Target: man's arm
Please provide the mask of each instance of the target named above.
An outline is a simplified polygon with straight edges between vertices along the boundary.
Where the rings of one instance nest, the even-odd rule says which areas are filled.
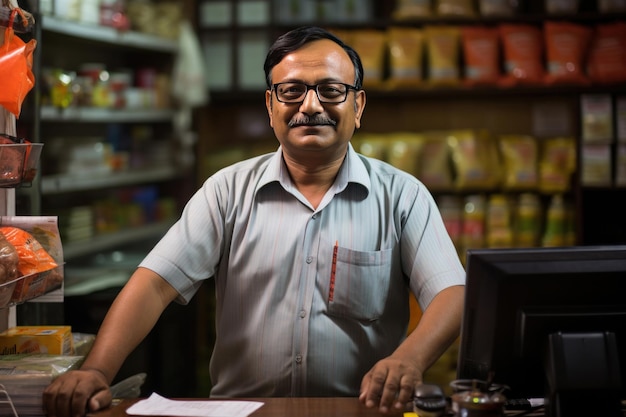
[[[164,310],[178,295],[175,289],[157,274],[145,268],[138,268],[116,298],[108,312],[99,330],[92,350],[79,370],[68,372],[58,377],[45,389],[43,397],[44,409],[49,417],[83,417],[87,411],[94,411],[110,405],[111,397],[109,386],[127,357],[147,335],[153,327]]]
[[[359,399],[369,408],[378,406],[381,412],[388,412],[393,406],[397,409],[403,409],[413,396],[416,385],[422,382],[423,374],[445,351],[456,339],[459,335],[464,301],[464,286],[454,286],[441,291],[432,301],[423,314],[416,328],[395,351],[392,355],[379,361],[364,377],[362,381]]]

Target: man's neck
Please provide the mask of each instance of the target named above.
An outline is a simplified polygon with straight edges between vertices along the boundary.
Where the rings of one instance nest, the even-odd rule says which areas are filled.
[[[284,156],[285,163],[289,172],[291,178],[295,186],[310,203],[313,207],[317,208],[326,193],[333,184],[343,162],[343,158],[332,161],[325,164],[302,164]]]

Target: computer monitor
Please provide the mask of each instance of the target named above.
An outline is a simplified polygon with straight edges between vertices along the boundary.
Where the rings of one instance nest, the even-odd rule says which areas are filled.
[[[557,408],[565,406],[576,398],[596,398],[605,403],[604,396],[608,394],[611,403],[626,398],[626,246],[582,246],[563,248],[474,249],[468,251],[466,267],[467,276],[465,301],[457,373],[458,379],[475,379],[484,381],[492,375],[493,382],[509,386],[508,398],[546,398],[550,407],[548,415],[559,415]]]

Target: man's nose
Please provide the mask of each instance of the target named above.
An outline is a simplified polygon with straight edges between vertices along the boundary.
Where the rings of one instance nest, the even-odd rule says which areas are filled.
[[[310,114],[319,113],[323,112],[323,107],[317,95],[316,89],[312,88],[306,92],[303,102],[301,103],[300,110],[303,113]]]

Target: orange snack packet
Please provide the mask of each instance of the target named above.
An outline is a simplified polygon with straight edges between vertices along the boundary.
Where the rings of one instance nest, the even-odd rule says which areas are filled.
[[[584,58],[591,39],[592,32],[590,28],[582,25],[564,22],[546,22],[544,25],[544,30],[546,49],[547,67],[546,84],[562,83],[577,84],[588,84],[589,80],[584,72]]]
[[[472,85],[479,84],[495,84],[498,80],[500,76],[500,55],[498,30],[494,28],[474,26],[461,27],[462,47],[465,63],[465,83]]]
[[[501,24],[499,29],[504,51],[505,75],[501,82],[503,86],[511,86],[523,84],[539,84],[543,82],[544,78],[544,70],[542,62],[543,44],[542,30],[532,25],[520,24]]]
[[[35,238],[29,233],[17,227],[5,226],[0,228],[0,232],[5,236],[6,240],[14,246],[18,254],[19,259],[18,266],[18,271],[20,276],[25,276],[50,270],[58,266],[55,261]]]
[[[617,22],[597,25],[590,49],[587,62],[587,72],[592,81],[603,84],[616,83],[626,81],[626,22]]]

